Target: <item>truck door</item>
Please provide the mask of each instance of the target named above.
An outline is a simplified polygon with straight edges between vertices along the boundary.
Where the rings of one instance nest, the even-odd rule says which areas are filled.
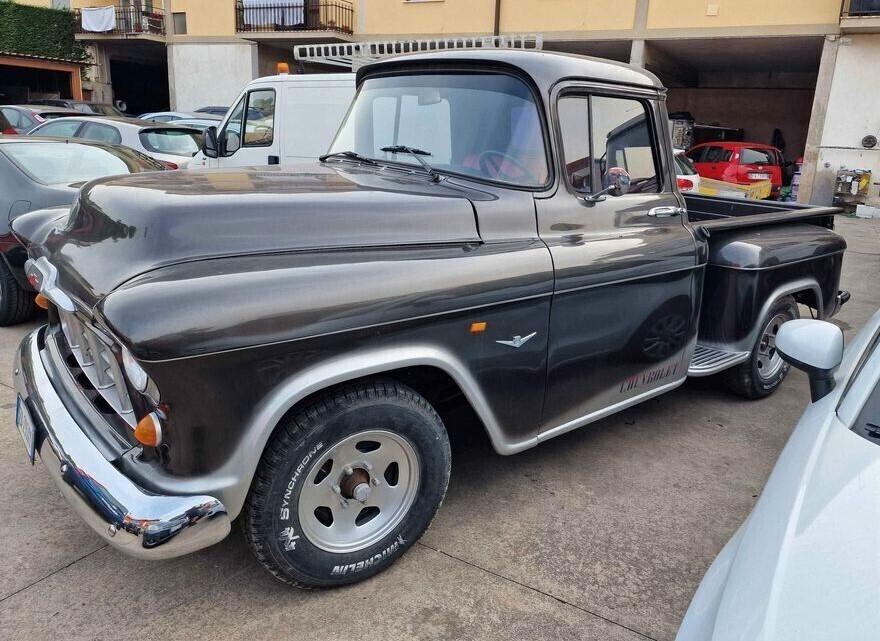
[[[696,244],[683,219],[682,201],[676,192],[668,145],[657,142],[669,138],[656,95],[636,92],[605,95],[570,85],[554,93],[560,185],[552,197],[537,200],[539,233],[551,251],[556,275],[550,325],[547,392],[542,420],[545,437],[571,429],[679,384],[685,377],[696,338],[699,291]],[[629,177],[629,191],[623,195],[596,196],[616,176]]]
[[[280,140],[276,133],[276,93],[273,87],[255,87],[245,92],[231,110],[219,133],[218,138],[223,141],[224,153],[217,161],[216,166],[225,167],[262,166],[280,164]]]

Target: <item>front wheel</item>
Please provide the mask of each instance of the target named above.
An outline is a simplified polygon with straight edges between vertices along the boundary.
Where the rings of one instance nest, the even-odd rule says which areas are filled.
[[[786,376],[790,368],[776,348],[776,337],[783,322],[799,318],[800,314],[795,299],[789,296],[780,299],[773,304],[762,322],[761,330],[748,360],[724,373],[726,386],[733,392],[748,399],[759,399],[770,395],[777,389]]]
[[[451,457],[447,433],[439,416],[422,396],[406,386],[390,380],[350,385],[327,394],[295,414],[270,441],[256,474],[244,509],[243,522],[246,539],[260,562],[278,579],[298,587],[327,587],[356,582],[386,569],[425,532],[441,503],[448,483]]]

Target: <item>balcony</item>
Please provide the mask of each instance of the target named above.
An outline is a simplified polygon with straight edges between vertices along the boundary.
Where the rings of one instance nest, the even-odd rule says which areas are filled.
[[[253,40],[288,40],[302,42],[312,38],[349,40],[353,33],[354,11],[352,4],[345,0],[236,0],[235,8],[236,18],[236,31],[240,36]]]
[[[156,7],[143,8],[129,5],[103,8],[99,14],[84,15],[83,10],[79,9],[74,11],[76,19],[75,26],[77,40],[117,39],[136,38],[164,41],[166,32],[165,27],[165,14],[163,9]]]
[[[842,8],[840,25],[843,32],[850,33],[880,33],[880,0],[844,0]]]

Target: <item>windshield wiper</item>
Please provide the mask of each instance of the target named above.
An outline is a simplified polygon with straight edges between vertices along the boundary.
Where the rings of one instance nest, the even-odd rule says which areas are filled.
[[[392,145],[383,147],[382,146],[381,151],[389,153],[406,153],[412,155],[422,166],[431,177],[433,182],[438,182],[441,178],[440,174],[423,159],[422,156],[432,156],[430,152],[417,148],[411,147],[404,145]]]
[[[367,164],[374,165],[378,164],[375,160],[361,155],[353,151],[340,151],[326,154],[319,157],[319,162],[324,162],[331,158],[345,158],[361,162]]]

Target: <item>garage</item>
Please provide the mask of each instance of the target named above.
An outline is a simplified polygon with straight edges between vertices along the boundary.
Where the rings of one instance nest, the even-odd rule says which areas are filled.
[[[672,119],[693,119],[692,139],[683,145],[681,136],[673,136],[681,147],[712,141],[743,141],[771,146],[780,149],[783,164],[782,187],[790,186],[796,170],[796,163],[804,156],[824,38],[820,36],[797,37],[749,37],[718,39],[651,40],[644,43],[641,61],[669,87],[667,108]],[[782,198],[794,198],[783,188]],[[635,53],[639,43],[634,44]]]
[[[82,89],[80,73],[81,64],[73,61],[32,55],[0,52],[0,98],[4,103],[27,102],[35,99],[60,96],[65,98],[82,99]]]

